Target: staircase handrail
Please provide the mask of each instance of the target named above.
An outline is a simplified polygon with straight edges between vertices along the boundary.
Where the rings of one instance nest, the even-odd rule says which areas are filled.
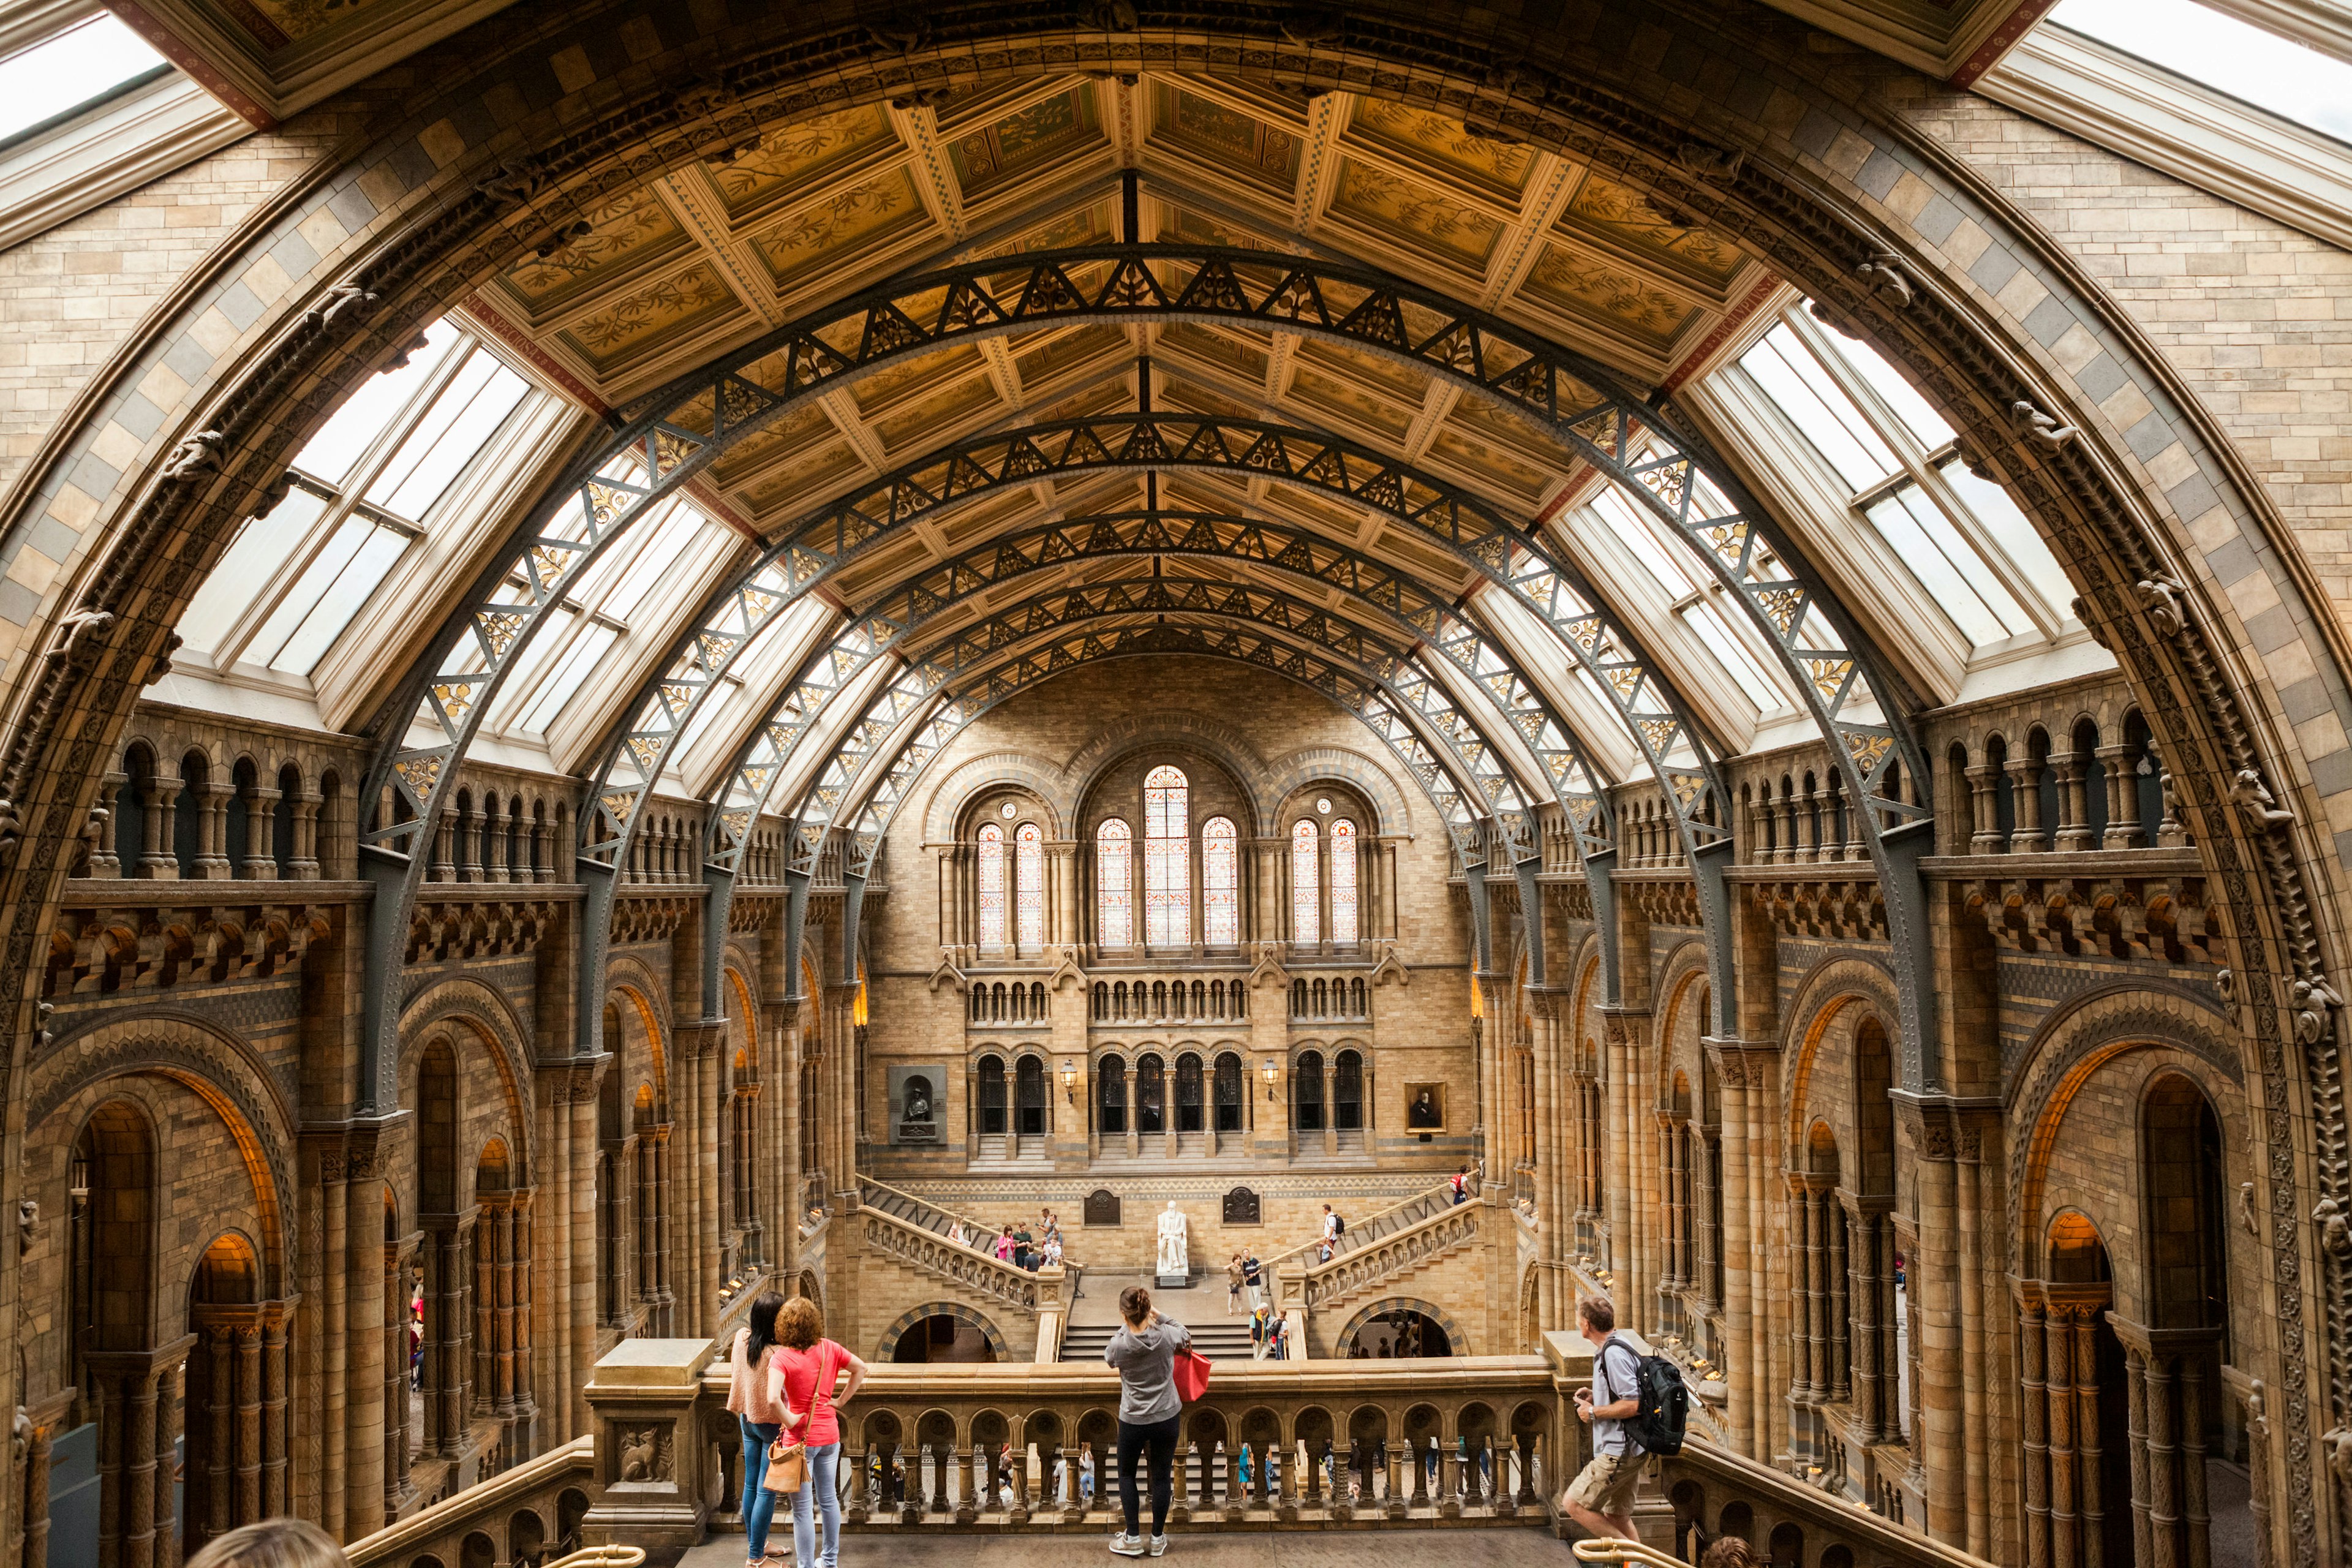
[[[1333,1260],[1387,1234],[1382,1223],[1413,1205],[1434,1203],[1452,1207],[1451,1177],[1433,1187],[1420,1191],[1351,1225],[1334,1247]],[[1269,1273],[1319,1249],[1319,1236],[1264,1261],[1262,1267]],[[1417,1215],[1403,1224],[1416,1224],[1426,1215]]]
[[[996,1231],[966,1215],[866,1174],[859,1173],[861,1205],[865,1202],[865,1192],[869,1188],[899,1198],[943,1219],[962,1225],[973,1237],[992,1237]],[[945,1238],[947,1233],[942,1227],[932,1231]],[[977,1250],[982,1250],[976,1240],[970,1244]],[[1065,1256],[1065,1266],[1076,1269]]]
[[[1719,1489],[1727,1483],[1753,1506],[1759,1519],[1776,1513],[1806,1525],[1809,1536],[1818,1532],[1848,1538],[1857,1559],[1905,1568],[1993,1568],[1987,1560],[1896,1523],[1874,1512],[1729,1449],[1695,1436],[1686,1440],[1679,1455],[1662,1459],[1661,1485],[1671,1493],[1677,1467],[1698,1471]]]
[[[958,1245],[945,1235],[908,1222],[885,1209],[861,1205],[858,1215],[866,1242],[889,1256],[945,1279],[999,1303],[1034,1315],[1039,1308],[1039,1277],[969,1246]]]
[[[1345,1253],[1336,1253],[1328,1262],[1311,1262],[1296,1278],[1296,1293],[1290,1289],[1291,1280],[1284,1280],[1283,1304],[1314,1309],[1372,1290],[1397,1274],[1433,1261],[1476,1240],[1486,1218],[1486,1205],[1448,1202]]]

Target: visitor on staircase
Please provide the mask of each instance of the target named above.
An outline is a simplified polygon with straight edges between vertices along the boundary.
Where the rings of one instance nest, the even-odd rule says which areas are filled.
[[[1230,1316],[1239,1310],[1239,1304],[1245,1279],[1244,1253],[1237,1249],[1233,1255],[1227,1268],[1228,1285],[1227,1312]]]
[[[842,1439],[835,1405],[853,1399],[867,1375],[867,1363],[837,1342],[822,1337],[823,1320],[815,1301],[802,1296],[785,1304],[776,1319],[775,1393],[786,1408],[784,1419],[799,1430],[806,1447],[808,1481],[793,1498],[796,1568],[837,1568],[841,1518],[840,1499],[836,1478]],[[816,1549],[813,1504],[822,1511],[823,1546],[821,1556]],[[835,1390],[845,1373],[848,1381]]]
[[[1628,1432],[1626,1422],[1640,1412],[1639,1385],[1640,1357],[1630,1344],[1614,1337],[1614,1310],[1609,1299],[1596,1295],[1580,1299],[1577,1310],[1580,1330],[1595,1350],[1594,1382],[1605,1400],[1596,1402],[1594,1388],[1580,1388],[1574,1396],[1578,1416],[1591,1426],[1594,1457],[1570,1484],[1563,1500],[1564,1509],[1576,1523],[1592,1536],[1638,1541],[1630,1511],[1645,1455]]]
[[[1175,1355],[1191,1345],[1188,1329],[1153,1310],[1150,1292],[1139,1285],[1122,1290],[1118,1303],[1123,1327],[1104,1351],[1105,1361],[1121,1373],[1118,1464],[1124,1531],[1110,1541],[1111,1552],[1125,1556],[1162,1555],[1166,1551],[1165,1522],[1171,1501],[1182,1402],[1172,1379]],[[1138,1458],[1148,1450],[1150,1467],[1151,1530],[1148,1543],[1139,1532]]]
[[[776,1321],[784,1299],[770,1290],[755,1298],[746,1327],[738,1331],[730,1350],[730,1377],[726,1409],[739,1417],[742,1448],[740,1513],[747,1543],[747,1563],[755,1568],[766,1562],[766,1543],[778,1495],[763,1485],[769,1449],[787,1417],[770,1363],[777,1341]]]

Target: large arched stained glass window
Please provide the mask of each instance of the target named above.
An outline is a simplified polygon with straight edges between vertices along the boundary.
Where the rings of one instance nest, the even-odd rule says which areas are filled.
[[[980,940],[982,945],[1002,947],[1006,940],[1006,872],[1003,834],[1000,826],[992,823],[982,826],[978,836],[978,866],[977,869]]]
[[[1189,858],[1189,787],[1185,773],[1171,765],[1154,768],[1146,777],[1145,902],[1147,944],[1179,946],[1191,941],[1191,885]]]
[[[1333,821],[1330,831],[1330,915],[1331,941],[1339,943],[1354,943],[1360,940],[1358,886],[1357,843],[1355,825],[1349,819],[1339,818]]]
[[[1314,943],[1321,941],[1319,851],[1320,847],[1318,827],[1311,819],[1302,819],[1294,826],[1291,861],[1293,893],[1293,941],[1301,943]]]
[[[1234,822],[1223,816],[1213,816],[1204,824],[1202,839],[1204,943],[1213,946],[1234,945],[1238,943],[1238,885],[1237,830]]]
[[[1134,941],[1131,829],[1124,820],[1115,817],[1103,822],[1097,829],[1097,870],[1098,909],[1097,942],[1105,947],[1129,947]]]
[[[1018,943],[1024,948],[1035,949],[1043,945],[1042,891],[1042,831],[1034,823],[1024,823],[1016,829],[1015,876],[1014,894]]]

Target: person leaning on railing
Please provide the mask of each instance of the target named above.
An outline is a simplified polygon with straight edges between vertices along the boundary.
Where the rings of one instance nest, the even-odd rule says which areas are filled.
[[[1166,1550],[1165,1521],[1171,1500],[1182,1402],[1172,1375],[1176,1354],[1191,1345],[1188,1329],[1153,1310],[1150,1293],[1139,1285],[1123,1289],[1118,1301],[1123,1326],[1105,1349],[1104,1360],[1122,1374],[1118,1416],[1118,1459],[1124,1531],[1111,1540],[1110,1551],[1122,1556],[1162,1555]],[[1148,1542],[1139,1532],[1139,1500],[1136,1482],[1137,1461],[1148,1449],[1150,1464],[1151,1531]]]
[[[801,1296],[785,1304],[776,1319],[778,1347],[772,1356],[776,1397],[786,1408],[786,1425],[797,1426],[806,1448],[808,1481],[793,1497],[796,1568],[837,1568],[841,1511],[836,1477],[842,1437],[835,1405],[851,1401],[868,1374],[868,1363],[837,1342],[823,1337],[823,1319],[815,1301]],[[821,1555],[817,1550],[813,1506],[822,1513],[823,1543]],[[835,1394],[835,1386],[845,1373],[847,1381]]]
[[[747,1542],[747,1568],[758,1568],[768,1560],[767,1542],[778,1495],[763,1485],[769,1450],[788,1415],[776,1387],[772,1362],[777,1342],[777,1318],[785,1302],[780,1295],[770,1290],[754,1298],[746,1326],[736,1334],[730,1351],[730,1382],[726,1409],[738,1415],[742,1445],[741,1518]]]

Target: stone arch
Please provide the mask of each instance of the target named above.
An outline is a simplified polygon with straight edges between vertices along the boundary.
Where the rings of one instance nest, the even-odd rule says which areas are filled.
[[[624,1055],[615,1064],[615,1068],[653,1084],[658,1106],[667,1107],[673,1091],[667,1079],[669,1036],[666,1011],[656,1000],[665,994],[641,964],[633,960],[615,960],[609,972],[605,994],[607,1007],[622,1007],[625,1023],[634,1021],[645,1044],[646,1057],[642,1063],[630,1063]]]
[[[1008,1345],[1001,1331],[985,1316],[962,1303],[941,1300],[917,1306],[903,1313],[886,1329],[877,1342],[875,1360],[882,1364],[891,1362],[903,1334],[930,1318],[943,1316],[977,1329],[984,1336],[996,1361],[1004,1362],[1011,1359]]]
[[[953,841],[974,797],[984,790],[1011,785],[1034,792],[1053,815],[1056,837],[1073,813],[1074,799],[1060,766],[1031,752],[999,752],[961,763],[940,778],[929,793],[923,816],[925,843],[948,843]]]
[[[1236,728],[1209,716],[1176,710],[1128,718],[1098,727],[1062,766],[1063,776],[1068,780],[1073,816],[1090,797],[1102,775],[1133,752],[1158,746],[1197,752],[1221,764],[1234,782],[1254,817],[1253,832],[1262,836],[1267,831],[1268,807],[1262,785],[1267,771],[1265,760]]]
[[[445,980],[420,994],[404,1013],[401,1069],[404,1075],[413,1071],[417,1052],[439,1031],[460,1027],[491,1062],[503,1102],[509,1139],[516,1162],[516,1184],[524,1186],[533,1182],[530,1138],[534,1122],[525,1068],[518,1058],[528,1037],[520,1032],[520,1020],[506,999],[494,988],[465,975]]]
[[[1378,817],[1377,823],[1366,826],[1367,836],[1412,836],[1412,823],[1409,798],[1385,769],[1369,754],[1349,748],[1318,744],[1286,753],[1266,763],[1260,793],[1269,810],[1321,778],[1336,779],[1367,799]]]
[[[1371,1319],[1385,1313],[1401,1310],[1418,1313],[1436,1323],[1446,1333],[1452,1356],[1465,1357],[1475,1354],[1469,1335],[1455,1318],[1434,1304],[1418,1298],[1398,1296],[1383,1298],[1360,1309],[1349,1319],[1333,1340],[1332,1356],[1340,1360],[1349,1356],[1355,1347],[1359,1332]]]
[[[289,1293],[285,1194],[295,1179],[294,1118],[275,1079],[240,1039],[192,1015],[157,1010],[126,1017],[106,1017],[69,1036],[36,1068],[26,1085],[25,1125],[27,1137],[58,1110],[101,1085],[147,1075],[168,1080],[195,1095],[218,1118],[234,1141],[252,1189],[266,1295],[273,1300]]]
[[[1890,1043],[1896,1037],[1895,1020],[1898,1017],[1892,974],[1874,959],[1847,952],[1824,959],[1802,978],[1786,1012],[1782,1037],[1783,1061],[1784,1149],[1801,1150],[1803,1121],[1810,1112],[1811,1084],[1823,1044],[1840,1021],[1851,1018],[1857,1007],[1874,1012],[1886,1030]],[[1849,1131],[1843,1110],[1832,1121],[1843,1145]]]

